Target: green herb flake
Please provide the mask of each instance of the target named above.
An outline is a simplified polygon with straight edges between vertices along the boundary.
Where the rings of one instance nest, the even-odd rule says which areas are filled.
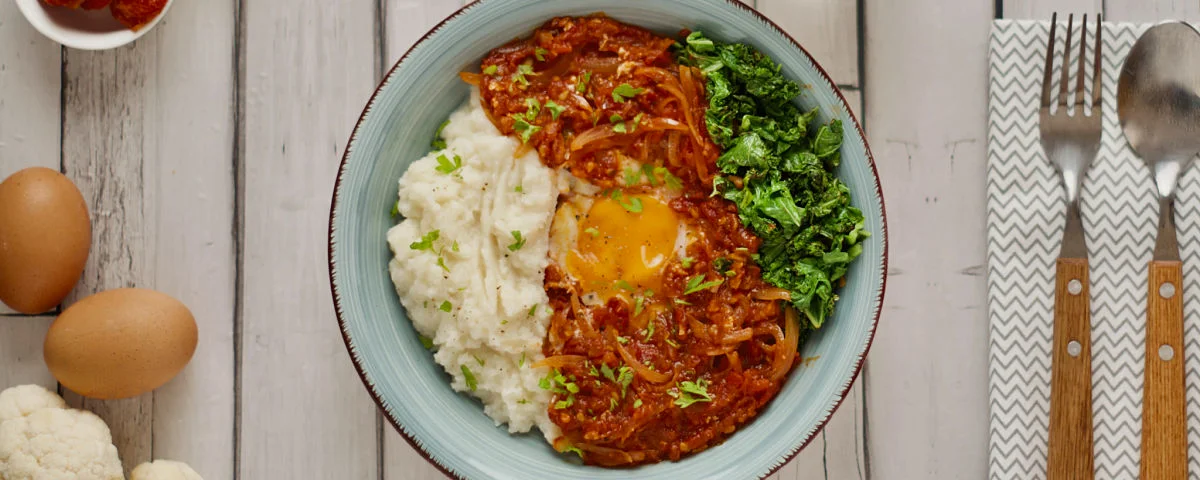
[[[627,133],[626,126],[621,115],[615,114],[609,117],[609,121],[613,124],[612,129],[614,132],[621,133]]]
[[[511,234],[515,241],[507,247],[510,251],[516,251],[520,249],[525,245],[526,241],[521,232],[515,230],[511,232]]]
[[[433,340],[429,338],[419,334],[419,340],[424,348],[427,350],[433,350],[434,346]]]
[[[635,287],[628,282],[622,279],[623,280],[619,280],[614,284],[620,289],[628,291],[634,291]]]
[[[643,310],[644,304],[644,297],[638,295],[635,300],[635,307],[633,315],[635,316],[640,315]]]
[[[393,217],[395,217],[399,215],[399,200],[397,200],[393,205],[389,214]]]
[[[454,241],[452,244],[451,250],[454,252],[459,252],[460,250],[459,245],[457,241]]]
[[[528,403],[528,400],[523,398],[523,399],[518,400],[517,404],[521,404],[523,405]]]
[[[522,185],[518,185],[514,187],[514,192],[519,193],[524,193],[524,190]]]
[[[541,105],[536,98],[529,97],[531,98],[526,98],[527,112],[526,110],[525,116],[530,122],[534,121],[539,114],[541,110]]]
[[[678,393],[674,389],[668,393],[677,399],[673,403],[681,408],[686,408],[697,402],[711,402],[711,397],[706,390],[708,383],[705,379],[700,379],[695,382],[685,381],[678,384]]]
[[[614,374],[614,371],[605,364],[601,364],[600,372],[603,376],[605,378],[615,383],[616,382],[616,378]]]
[[[645,91],[645,88],[636,88],[627,83],[623,83],[615,88],[612,93],[613,100],[619,103],[623,103],[627,98],[631,98]]]
[[[583,231],[593,237],[596,237],[600,235],[600,233],[598,229],[594,227],[590,227],[586,229]]]
[[[436,130],[432,141],[431,142],[431,147],[436,150],[441,150],[447,148],[447,145],[442,135],[444,128],[449,125],[450,121],[448,120],[443,121]]]
[[[628,344],[630,340],[626,337],[622,336],[617,336],[617,341],[623,345]]]
[[[720,279],[707,282],[703,282],[705,277],[703,273],[689,279],[687,283],[684,295],[688,295],[714,287],[721,285],[725,281]]]
[[[621,366],[618,371],[616,381],[622,387],[621,398],[624,398],[627,390],[634,378],[634,372],[632,368],[627,366]]]
[[[422,236],[420,241],[410,243],[410,249],[415,250],[433,250],[433,242],[439,238],[440,234],[440,230],[434,230]]]
[[[546,110],[550,111],[553,120],[557,120],[561,113],[567,109],[552,100],[547,100],[544,106]]]
[[[618,403],[616,398],[610,398],[610,411],[614,411],[618,408]]]
[[[583,72],[580,76],[577,83],[576,88],[577,93],[586,93],[591,77],[591,72]]]
[[[685,269],[687,269],[691,267],[691,266],[695,261],[696,260],[690,257],[684,257],[680,259],[681,266]]]
[[[451,303],[447,300],[440,304],[439,309],[440,310],[444,312],[451,312],[453,308]]]
[[[624,182],[626,186],[632,186],[638,184],[641,180],[643,173],[639,169],[632,167],[626,167],[624,170]]]
[[[518,365],[519,368],[522,368],[525,363],[526,359],[526,354],[523,352],[519,360]]]
[[[583,458],[584,454],[583,453],[579,448],[572,446],[568,447],[566,447],[563,451],[563,453],[574,453],[580,457],[581,458]]]
[[[517,67],[517,71],[513,76],[514,81],[523,85],[530,85],[525,75],[534,75],[533,68],[531,64],[522,64]]]
[[[479,357],[475,355],[472,355],[472,356],[477,363],[481,366],[485,366],[485,361]]]
[[[641,121],[643,117],[643,113],[638,113],[633,119],[631,123],[629,128],[630,132],[636,131],[639,126]]]
[[[535,49],[535,58],[539,61],[545,61],[545,56],[549,53],[548,51],[540,47]]]
[[[446,264],[445,265],[445,261],[444,257],[440,256],[437,259],[437,265],[442,268],[446,273],[450,272],[450,270]]]
[[[639,398],[637,399],[635,399],[633,403],[633,407],[636,409],[641,407],[643,403],[641,399]]]
[[[477,382],[475,377],[471,370],[466,365],[462,365],[461,368],[464,378],[466,384],[468,389],[473,392],[477,390]]]
[[[454,155],[452,160],[444,154],[441,154],[436,158],[438,165],[435,170],[444,174],[450,174],[462,167],[462,158],[456,154]]]
[[[643,210],[643,204],[639,198],[634,197],[630,203],[627,203],[623,201],[618,202],[627,210],[632,213],[641,213]]]
[[[531,317],[535,316],[537,311],[538,306],[539,305],[536,304],[532,305],[528,311],[527,316]]]
[[[691,303],[681,299],[676,298],[678,299],[674,299],[674,303],[680,305],[691,306],[692,304]]]
[[[533,135],[543,128],[540,126],[534,125],[521,116],[513,116],[514,120],[513,129],[520,137],[523,143],[527,143]]]
[[[482,71],[483,75],[490,75],[488,76],[495,75],[498,71],[498,65],[489,65],[484,67]]]
[[[666,338],[665,341],[666,343],[674,348],[678,349],[681,346],[670,338]]]

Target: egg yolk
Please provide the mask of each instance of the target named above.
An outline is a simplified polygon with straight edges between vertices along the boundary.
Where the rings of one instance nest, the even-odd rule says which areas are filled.
[[[679,221],[673,209],[651,196],[645,195],[623,195],[616,199],[605,197],[597,200],[578,224],[577,246],[568,254],[568,269],[580,280],[585,291],[595,291],[607,298],[624,288],[647,289],[660,289],[662,283],[661,272],[673,253],[679,231]]]

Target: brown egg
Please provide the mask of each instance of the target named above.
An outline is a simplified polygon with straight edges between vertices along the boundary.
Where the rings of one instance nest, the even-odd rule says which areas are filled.
[[[45,339],[44,358],[49,370],[63,386],[84,396],[99,399],[116,399],[137,396],[162,386],[178,374],[190,360],[197,346],[197,326],[193,316],[186,306],[172,297],[153,290],[126,288],[102,292],[83,299],[66,309],[52,324]]]
[[[42,313],[58,305],[74,287],[83,272],[91,242],[91,227],[87,206],[78,188],[61,173],[47,168],[35,167],[18,171],[0,183],[0,300],[11,308],[23,313]]]

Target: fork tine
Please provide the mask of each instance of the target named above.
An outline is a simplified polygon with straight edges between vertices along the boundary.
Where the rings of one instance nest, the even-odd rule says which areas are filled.
[[[1096,25],[1094,53],[1093,84],[1092,107],[1100,107],[1102,102],[1102,79],[1103,75],[1101,62],[1102,50],[1102,19],[1101,14],[1096,14]]]
[[[1081,115],[1084,113],[1081,107],[1087,103],[1085,87],[1086,72],[1085,67],[1087,63],[1086,47],[1087,45],[1087,14],[1084,14],[1081,21],[1081,26],[1080,43],[1078,65],[1075,93],[1075,103],[1077,106],[1076,114]]]
[[[1068,15],[1068,23],[1066,39],[1064,46],[1064,50],[1063,59],[1061,65],[1061,70],[1060,91],[1057,104],[1061,107],[1066,107],[1068,102],[1068,85],[1071,60],[1070,56],[1071,52],[1073,23],[1073,14]]]
[[[1042,88],[1041,103],[1042,108],[1046,108],[1051,106],[1051,90],[1052,70],[1054,53],[1055,35],[1057,22],[1056,21],[1057,15],[1055,11],[1052,17],[1046,52],[1044,71],[1044,76]]]

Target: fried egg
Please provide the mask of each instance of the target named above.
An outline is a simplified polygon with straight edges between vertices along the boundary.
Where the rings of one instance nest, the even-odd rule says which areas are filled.
[[[586,304],[600,304],[614,296],[630,292],[661,289],[664,268],[673,260],[683,258],[690,240],[688,223],[669,206],[669,202],[678,195],[660,182],[638,184],[631,187],[602,189],[560,170],[560,199],[550,230],[550,257],[560,270],[580,284],[582,301]]]

